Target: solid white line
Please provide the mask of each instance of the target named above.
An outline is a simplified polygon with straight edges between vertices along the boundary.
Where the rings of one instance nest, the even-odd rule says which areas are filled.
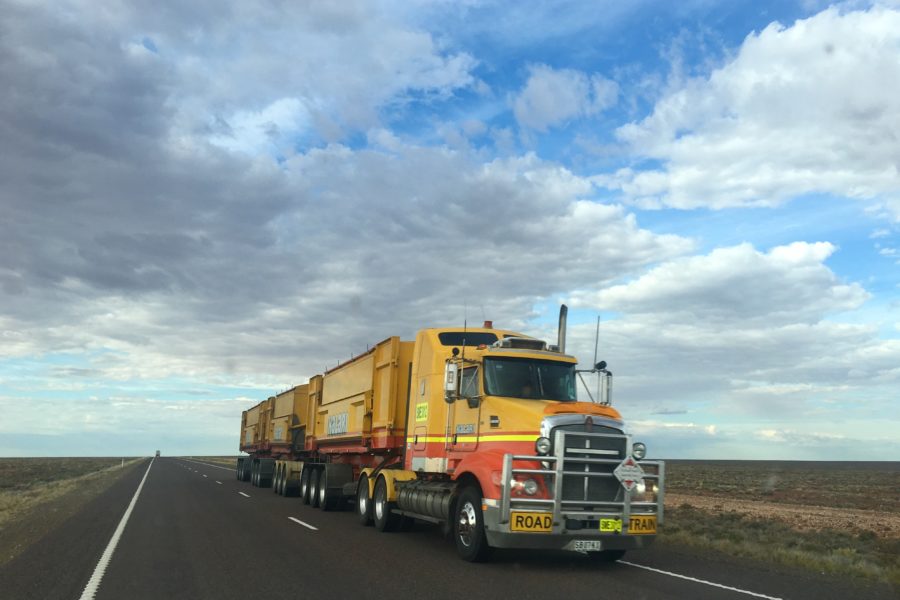
[[[102,579],[134,507],[155,459],[151,457],[151,462],[146,471],[136,491],[111,538],[106,548],[101,556],[89,581],[83,591],[81,596],[81,600],[92,600],[97,592]]]
[[[218,465],[211,464],[199,461],[196,461],[188,459],[180,459],[182,460],[210,467],[218,468],[234,472],[235,467],[226,467]]]
[[[244,493],[245,492],[237,492],[241,495],[248,498],[250,497],[249,495]]]
[[[318,528],[313,526],[293,517],[287,517],[291,520],[303,526],[315,531],[318,531]]]
[[[720,584],[671,572],[658,569],[647,566],[620,560],[619,563],[682,579],[711,586],[752,596],[769,600],[784,600],[781,598],[767,595]]]

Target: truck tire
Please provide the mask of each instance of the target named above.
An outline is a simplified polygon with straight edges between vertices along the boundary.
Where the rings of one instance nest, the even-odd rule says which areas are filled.
[[[272,491],[277,495],[281,494],[280,493],[280,466],[276,465],[275,471],[273,477]]]
[[[311,469],[305,464],[301,472],[300,485],[300,493],[302,504],[310,504],[311,499],[310,488],[310,477]]]
[[[458,554],[462,559],[471,562],[484,562],[489,558],[492,549],[488,544],[486,539],[483,513],[481,509],[482,499],[481,491],[475,485],[464,488],[456,504],[454,512],[454,537]]]
[[[258,485],[258,465],[256,461],[251,463],[251,469],[250,482],[252,486],[257,487]]]
[[[623,558],[626,553],[626,550],[601,550],[603,551],[589,552],[588,555],[589,559],[597,563],[613,563]]]
[[[364,474],[360,477],[357,488],[356,505],[356,511],[360,525],[367,526],[372,523],[372,501],[369,496],[368,476]]]
[[[388,501],[387,484],[384,477],[379,477],[375,486],[372,511],[375,528],[379,531],[384,532],[388,532],[396,530],[400,524],[401,516],[392,512],[396,503]]]
[[[310,500],[309,504],[314,507],[319,507],[319,490],[321,473],[319,469],[315,468],[310,475],[309,489],[310,487]]]
[[[340,494],[337,490],[328,490],[328,465],[325,465],[319,473],[318,491],[318,506],[324,511],[331,511],[336,507],[340,498]]]

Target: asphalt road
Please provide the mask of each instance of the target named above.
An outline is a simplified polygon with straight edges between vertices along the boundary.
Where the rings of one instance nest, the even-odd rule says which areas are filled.
[[[595,565],[578,554],[499,551],[489,564],[468,564],[457,559],[453,544],[443,539],[436,527],[422,524],[410,531],[385,534],[358,524],[350,512],[325,512],[236,480],[232,469],[174,458],[159,459],[133,470],[51,534],[0,569],[0,599],[79,599],[94,574],[98,599],[260,598],[270,597],[357,598],[424,598],[649,599],[742,599],[763,597],[823,600],[853,598],[896,598],[889,586],[873,586],[743,562],[736,559],[657,546],[627,555],[625,564]],[[104,570],[97,568],[143,478],[145,483]]]

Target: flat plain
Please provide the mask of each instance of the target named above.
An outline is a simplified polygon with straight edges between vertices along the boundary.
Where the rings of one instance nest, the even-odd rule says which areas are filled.
[[[900,462],[728,461],[693,461],[667,460],[666,519],[659,541],[664,544],[696,547],[732,555],[802,567],[822,573],[863,578],[900,585]]]

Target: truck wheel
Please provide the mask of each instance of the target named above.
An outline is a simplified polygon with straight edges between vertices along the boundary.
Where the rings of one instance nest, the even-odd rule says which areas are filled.
[[[310,476],[310,480],[309,484],[310,490],[310,500],[309,504],[314,507],[319,507],[319,490],[321,473],[319,469],[314,469]]]
[[[311,500],[310,495],[310,475],[311,471],[309,467],[304,465],[304,466],[301,472],[300,487],[300,493],[301,499],[304,504],[309,504]]]
[[[337,505],[340,495],[333,490],[329,490],[327,486],[328,479],[327,474],[327,467],[321,471],[320,470],[318,489],[318,506],[324,511],[332,511]]]
[[[257,464],[253,463],[251,465],[251,471],[250,482],[252,486],[257,487],[258,485],[258,471]]]
[[[481,509],[482,497],[480,490],[470,485],[463,490],[456,504],[454,524],[454,537],[458,553],[461,558],[469,562],[483,562],[488,559],[492,549],[487,542],[485,533],[483,513]]]
[[[603,551],[591,552],[588,553],[588,557],[593,561],[599,563],[613,563],[623,558],[626,552],[625,550],[601,550]]]
[[[374,524],[377,530],[383,532],[387,532],[396,530],[400,521],[400,516],[392,512],[395,503],[388,501],[387,485],[384,477],[379,477],[375,485],[373,507],[372,509],[373,513]]]
[[[368,475],[362,475],[358,483],[356,502],[356,510],[359,522],[364,526],[369,526],[372,522],[372,512],[371,508],[372,502],[369,496]]]
[[[274,494],[280,494],[280,469],[276,464],[275,474],[274,472],[272,490]]]

